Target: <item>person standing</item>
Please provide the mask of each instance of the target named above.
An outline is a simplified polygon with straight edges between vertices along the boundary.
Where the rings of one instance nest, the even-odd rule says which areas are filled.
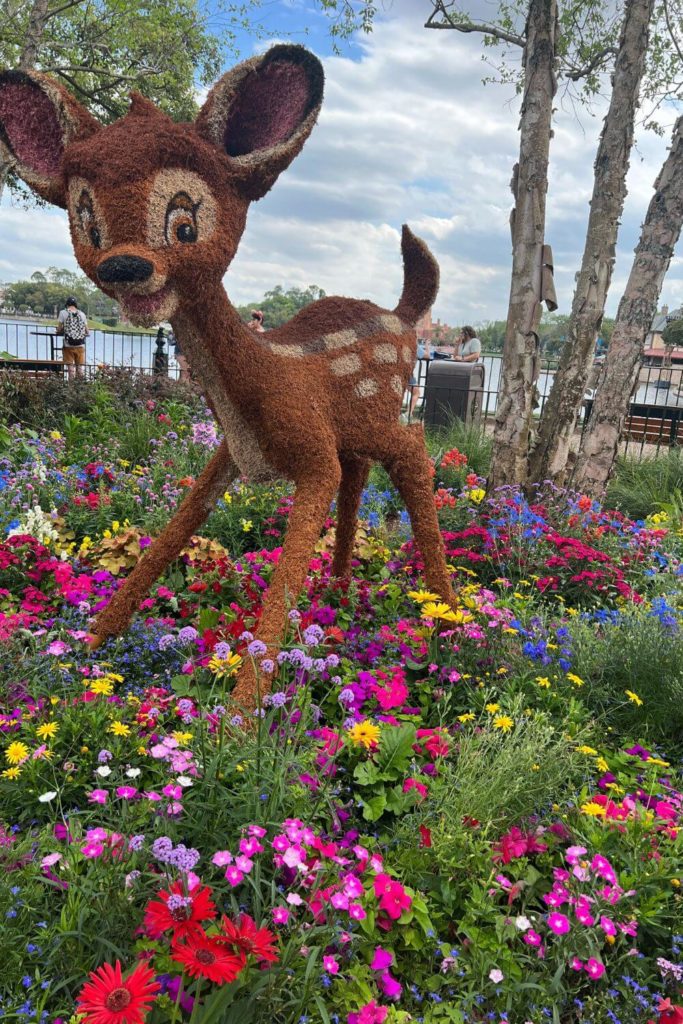
[[[251,315],[251,319],[247,326],[252,330],[258,333],[265,333],[265,329],[263,325],[264,315],[260,310],[252,310]]]
[[[481,354],[481,341],[476,335],[474,328],[468,325],[463,327],[457,340],[455,348],[452,357],[454,361],[461,362],[474,363],[478,362]]]
[[[84,371],[86,351],[85,346],[86,339],[90,334],[85,313],[78,308],[77,300],[73,297],[68,297],[63,308],[58,315],[57,335],[63,336],[63,361],[67,368],[68,379],[72,380],[76,376],[82,376]]]
[[[173,347],[174,351],[174,356],[179,368],[178,382],[187,382],[191,379],[189,365],[181,350],[180,345],[172,329],[168,333],[168,341],[169,347]]]

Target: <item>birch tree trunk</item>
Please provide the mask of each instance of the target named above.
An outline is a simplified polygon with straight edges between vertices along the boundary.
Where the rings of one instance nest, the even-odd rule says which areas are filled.
[[[616,58],[611,99],[594,165],[595,175],[584,252],[573,300],[566,341],[541,420],[538,438],[530,459],[530,480],[552,479],[557,483],[563,483],[570,454],[570,443],[575,430],[593,359],[595,343],[602,321],[614,264],[619,223],[626,195],[626,179],[633,142],[635,114],[645,65],[654,0],[627,0],[618,53]]]
[[[536,394],[536,384],[539,368],[539,341],[537,330],[540,317],[540,308],[546,199],[553,99],[556,89],[555,66],[556,62],[557,0],[531,0],[527,19],[524,55],[524,88],[520,124],[520,153],[512,184],[515,203],[511,218],[513,250],[512,274],[505,340],[501,370],[501,387],[497,405],[493,456],[489,485],[493,487],[526,480],[530,427]]]
[[[613,470],[631,396],[637,384],[645,338],[656,311],[663,281],[669,266],[683,223],[683,115],[675,125],[670,151],[655,183],[655,194],[649,205],[624,295],[620,304],[612,337],[600,376],[591,414],[582,441],[572,481],[575,488],[595,496],[603,494]]]
[[[28,70],[34,68],[37,60],[40,45],[48,19],[48,10],[49,0],[34,0],[29,19],[26,36],[21,52],[18,66],[20,70]],[[11,168],[10,164],[0,160],[0,201],[2,200],[2,196],[9,172]]]

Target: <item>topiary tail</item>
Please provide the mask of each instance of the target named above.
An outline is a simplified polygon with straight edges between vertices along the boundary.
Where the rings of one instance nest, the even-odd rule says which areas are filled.
[[[426,244],[412,233],[407,225],[403,225],[401,245],[404,265],[404,288],[399,302],[395,310],[396,315],[403,321],[413,326],[432,307],[438,291],[439,281],[439,266]]]

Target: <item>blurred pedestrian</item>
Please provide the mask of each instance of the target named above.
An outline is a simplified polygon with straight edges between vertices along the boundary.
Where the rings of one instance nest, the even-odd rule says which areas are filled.
[[[86,357],[85,342],[90,333],[85,313],[78,308],[77,300],[72,296],[66,299],[65,306],[59,313],[56,331],[57,335],[63,337],[62,357],[67,369],[68,379],[72,380],[76,376],[83,376]]]

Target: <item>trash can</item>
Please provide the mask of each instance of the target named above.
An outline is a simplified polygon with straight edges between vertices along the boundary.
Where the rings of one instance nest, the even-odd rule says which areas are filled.
[[[433,361],[429,364],[425,390],[424,421],[425,425],[435,427],[445,427],[454,419],[459,419],[468,425],[478,424],[481,419],[485,378],[485,368],[483,363],[462,363],[451,361]]]

